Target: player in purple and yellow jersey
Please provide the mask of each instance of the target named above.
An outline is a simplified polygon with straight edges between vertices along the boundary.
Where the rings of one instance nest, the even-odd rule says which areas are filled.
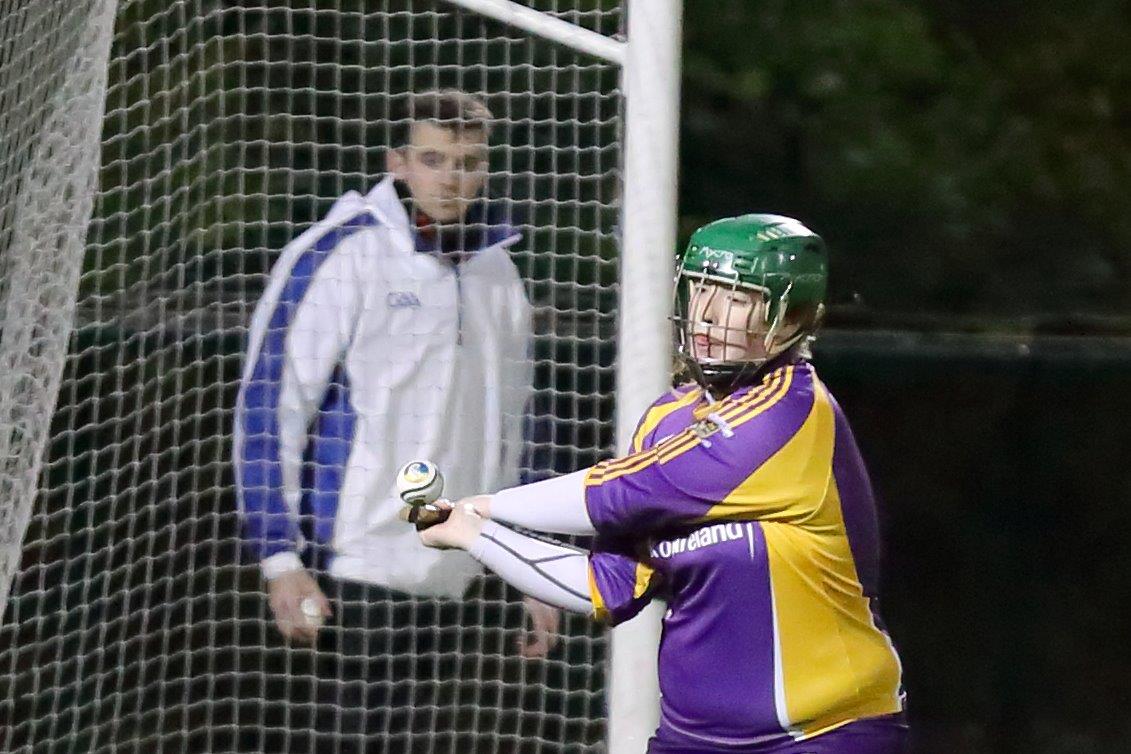
[[[421,531],[425,545],[463,548],[514,586],[539,599],[617,623],[631,618],[654,596],[669,601],[660,648],[661,723],[648,748],[652,754],[727,752],[811,754],[893,754],[902,750],[905,737],[900,661],[878,615],[879,545],[875,504],[868,475],[846,418],[807,360],[807,345],[820,322],[827,281],[827,256],[822,240],[796,220],[772,215],[749,215],[715,222],[694,233],[677,277],[678,347],[697,378],[657,400],[641,419],[631,454],[567,476],[460,501],[451,506],[446,521]],[[520,534],[499,522],[545,532],[598,535],[591,553]]]

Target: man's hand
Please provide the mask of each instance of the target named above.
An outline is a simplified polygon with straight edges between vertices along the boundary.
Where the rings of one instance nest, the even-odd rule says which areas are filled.
[[[318,627],[309,622],[301,607],[303,600],[311,597],[319,607],[323,616],[328,618],[332,614],[328,600],[318,586],[315,580],[304,570],[294,570],[282,574],[266,582],[270,606],[274,615],[277,628],[287,640],[301,643],[312,644],[316,641]]]
[[[543,658],[560,642],[559,630],[561,617],[560,610],[530,597],[525,597],[523,602],[526,614],[530,622],[530,629],[522,634],[518,640],[518,648],[520,655],[526,658]]]

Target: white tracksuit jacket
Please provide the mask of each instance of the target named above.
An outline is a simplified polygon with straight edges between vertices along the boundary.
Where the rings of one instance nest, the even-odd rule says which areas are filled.
[[[388,177],[365,196],[350,191],[335,203],[327,216],[284,248],[251,323],[245,367],[236,412],[235,441],[236,478],[245,539],[268,578],[302,566],[299,554],[312,538],[328,558],[328,570],[334,577],[372,583],[417,595],[460,597],[480,568],[467,553],[424,549],[413,528],[395,518],[401,504],[393,488],[396,469],[412,458],[436,461],[446,480],[445,496],[453,498],[513,485],[518,481],[522,417],[531,386],[530,309],[523,285],[506,249],[520,237],[507,226],[487,226],[482,247],[457,265],[436,253],[417,251],[407,213]]]

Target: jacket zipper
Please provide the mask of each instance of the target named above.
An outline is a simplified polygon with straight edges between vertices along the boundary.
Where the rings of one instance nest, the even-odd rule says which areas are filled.
[[[457,294],[457,346],[462,346],[463,330],[462,293],[462,286],[460,268],[460,263],[456,262],[454,266],[454,270]]]

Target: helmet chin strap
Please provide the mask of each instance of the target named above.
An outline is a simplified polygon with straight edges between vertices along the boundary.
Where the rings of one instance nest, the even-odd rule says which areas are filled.
[[[800,349],[805,341],[806,335],[801,334],[782,345],[773,354],[761,359],[753,359],[740,362],[723,362],[701,365],[690,359],[697,369],[690,369],[693,379],[706,389],[713,399],[725,395],[746,384],[751,384],[759,379],[765,367],[776,359],[791,351]]]

